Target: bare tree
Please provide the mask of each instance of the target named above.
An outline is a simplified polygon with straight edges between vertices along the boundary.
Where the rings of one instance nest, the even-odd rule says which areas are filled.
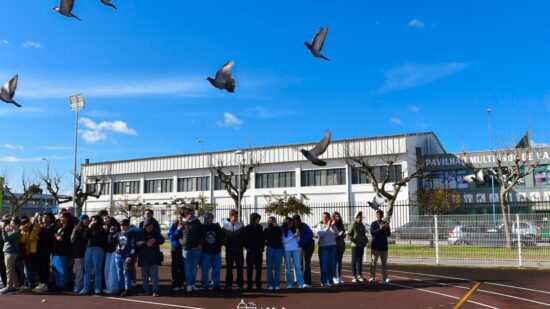
[[[5,185],[1,188],[6,199],[9,201],[10,205],[9,215],[13,216],[15,214],[20,211],[20,210],[26,203],[32,199],[34,195],[42,194],[42,190],[39,186],[38,181],[34,181],[27,178],[23,172],[21,179],[22,185],[22,194],[14,193],[12,188],[8,187],[7,180]]]
[[[243,159],[241,165],[242,171],[242,175],[240,175],[240,171],[236,173],[233,169],[228,167],[221,159],[214,166],[210,167],[211,171],[217,175],[218,179],[224,186],[229,195],[234,201],[240,217],[242,216],[241,202],[250,182],[252,172],[260,165],[258,161],[251,156],[247,159]],[[239,165],[237,162],[233,167],[237,166],[237,170]],[[239,179],[240,181],[240,187],[239,184]]]
[[[386,199],[388,204],[388,206],[384,220],[390,222],[393,212],[395,202],[402,187],[406,186],[410,181],[420,176],[424,172],[425,168],[423,163],[416,162],[416,165],[411,173],[406,176],[402,175],[394,175],[394,181],[390,182],[391,173],[396,171],[391,168],[396,165],[398,157],[397,155],[391,155],[380,157],[353,155],[346,155],[345,160],[346,164],[353,168],[357,168],[360,173],[366,176],[369,182],[372,186],[376,194]],[[387,190],[386,186],[391,183],[392,190]]]
[[[115,202],[114,208],[114,212],[118,215],[122,215],[126,219],[137,218],[141,218],[144,214],[147,207],[143,202],[143,197],[139,196],[135,198],[129,198],[128,196],[124,196],[123,198]]]

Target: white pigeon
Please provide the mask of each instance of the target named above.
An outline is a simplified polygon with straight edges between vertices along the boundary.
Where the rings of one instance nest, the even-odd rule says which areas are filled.
[[[112,2],[111,4],[111,0],[100,0],[104,5],[109,6],[115,9],[117,9],[117,8]]]
[[[326,150],[330,142],[331,138],[331,132],[329,129],[325,134],[323,138],[310,150],[300,149],[300,152],[310,161],[315,165],[320,166],[326,166],[326,162],[319,159],[318,157],[322,155]]]
[[[21,107],[21,105],[14,101],[13,98],[14,97],[18,82],[18,75],[16,75],[12,78],[1,87],[0,92],[0,100],[9,104],[12,104],[18,107]]]
[[[57,6],[53,8],[56,11],[60,14],[64,16],[74,18],[80,21],[82,20],[72,13],[72,10],[74,6],[74,0],[61,0],[60,2],[60,6]]]
[[[463,182],[466,183],[475,183],[479,185],[483,185],[485,182],[484,177],[483,170],[480,169],[477,173],[464,176],[463,178]]]
[[[367,202],[370,207],[375,210],[378,210],[386,201],[386,199],[381,196],[380,196],[377,194],[376,194],[372,202]]]
[[[320,53],[323,47],[324,43],[325,40],[328,33],[328,27],[321,27],[315,34],[312,39],[311,43],[306,41],[304,44],[308,49],[313,56],[316,57],[321,58],[328,61],[328,60],[330,60]]]
[[[233,93],[236,86],[236,84],[231,70],[234,65],[234,61],[229,61],[223,65],[216,73],[215,78],[207,77],[207,80],[215,87],[221,90],[226,90],[231,93]]]

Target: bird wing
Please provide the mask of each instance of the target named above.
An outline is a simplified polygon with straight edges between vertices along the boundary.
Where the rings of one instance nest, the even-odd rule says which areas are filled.
[[[74,4],[74,0],[61,0],[60,5],[60,11],[63,12],[68,12],[72,11]]]
[[[317,157],[323,154],[326,150],[330,142],[331,136],[331,132],[329,129],[325,134],[323,138],[316,144],[314,148],[309,151]]]
[[[476,174],[476,179],[475,179],[477,183],[482,184],[486,181],[484,181],[483,170],[480,169]]]
[[[216,72],[215,81],[220,81],[224,83],[230,79],[234,78],[233,77],[231,70],[234,65],[234,61],[228,61]]]
[[[328,28],[326,27],[321,27],[316,33],[313,38],[312,45],[315,50],[319,51],[323,48],[324,42],[328,33]]]
[[[8,82],[9,86],[8,87],[10,95],[13,97],[17,88],[18,80],[18,75],[16,75]]]
[[[467,183],[471,183],[474,182],[476,176],[474,175],[476,174],[469,174],[471,175],[467,175],[463,176],[463,182]]]

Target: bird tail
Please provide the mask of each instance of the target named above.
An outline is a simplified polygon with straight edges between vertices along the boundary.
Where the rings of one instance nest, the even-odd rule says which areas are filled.
[[[321,54],[320,53],[320,57],[325,60],[328,61],[329,61],[329,59],[323,55]]]
[[[80,18],[73,14],[72,13],[72,17],[80,21],[82,21]]]
[[[115,9],[117,9],[117,7],[113,4],[111,3],[108,5]]]
[[[22,107],[20,104],[14,101],[11,102],[11,103],[18,107]]]

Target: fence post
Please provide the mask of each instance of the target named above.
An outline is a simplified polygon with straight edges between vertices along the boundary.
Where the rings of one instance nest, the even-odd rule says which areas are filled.
[[[519,214],[516,214],[516,232],[517,236],[518,254],[518,261],[519,267],[522,267],[522,250],[521,235],[519,227],[520,227]],[[513,225],[512,227],[512,232],[513,230]]]
[[[435,249],[436,261],[436,265],[439,265],[439,244],[438,239],[439,241],[438,228],[438,219],[437,215],[434,215],[434,219],[435,235]]]

